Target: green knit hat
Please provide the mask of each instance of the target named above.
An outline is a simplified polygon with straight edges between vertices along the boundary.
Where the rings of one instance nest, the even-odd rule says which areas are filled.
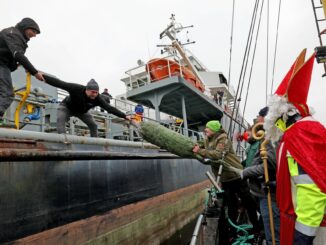
[[[221,125],[219,121],[215,120],[207,122],[206,127],[208,128],[215,133],[219,131],[221,127]]]

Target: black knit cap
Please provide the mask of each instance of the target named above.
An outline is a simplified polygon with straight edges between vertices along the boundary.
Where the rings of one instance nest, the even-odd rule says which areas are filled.
[[[258,116],[264,117],[268,114],[269,108],[270,107],[265,107],[261,109],[258,114],[260,115]]]
[[[99,87],[97,82],[93,79],[92,79],[87,83],[86,88],[88,90],[92,90],[99,91]]]

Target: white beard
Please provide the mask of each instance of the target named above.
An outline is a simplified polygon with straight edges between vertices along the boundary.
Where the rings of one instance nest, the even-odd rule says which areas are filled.
[[[275,126],[276,121],[281,117],[285,123],[288,119],[288,115],[293,115],[297,113],[298,113],[298,111],[293,104],[289,103],[288,104],[287,98],[276,95],[272,95],[269,99],[268,104],[269,110],[267,116],[265,117],[264,128],[266,131],[266,138],[272,140],[270,141],[276,142],[280,139],[283,134],[283,133],[280,129]]]

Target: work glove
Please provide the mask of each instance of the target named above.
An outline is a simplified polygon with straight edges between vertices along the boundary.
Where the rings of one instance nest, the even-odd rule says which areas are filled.
[[[269,182],[264,182],[262,185],[264,191],[267,196],[268,192],[268,190],[269,188],[271,192],[275,192],[276,190],[276,182],[274,181],[267,181]]]

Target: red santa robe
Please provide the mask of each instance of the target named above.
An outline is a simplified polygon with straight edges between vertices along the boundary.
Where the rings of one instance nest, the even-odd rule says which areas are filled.
[[[291,179],[288,166],[287,155],[287,150],[295,160],[312,179],[321,190],[324,193],[326,193],[326,130],[324,126],[311,117],[306,117],[293,124],[284,134],[278,151],[277,182],[277,201],[280,211],[280,244],[293,244],[294,231],[296,216],[292,201],[291,186]],[[325,217],[322,224],[322,226],[326,225]]]

